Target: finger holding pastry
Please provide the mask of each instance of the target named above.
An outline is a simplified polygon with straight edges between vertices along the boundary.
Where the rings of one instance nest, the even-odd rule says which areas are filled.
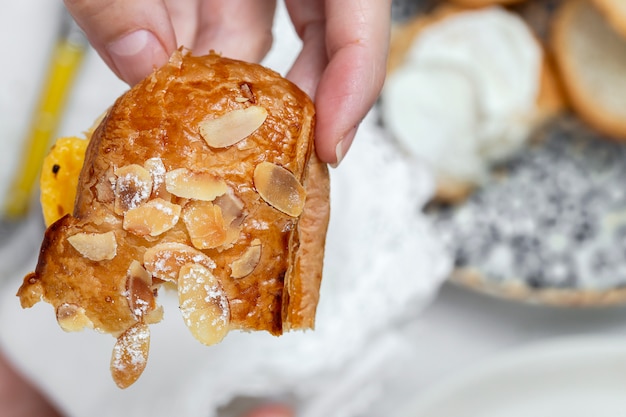
[[[325,238],[329,215],[329,183],[327,167],[316,156],[314,144],[315,107],[307,95],[287,79],[259,65],[221,57],[217,53],[199,57],[177,50],[166,64],[117,100],[88,140],[84,163],[78,178],[75,203],[72,213],[59,212],[46,232],[36,271],[26,276],[18,294],[24,308],[43,300],[53,305],[60,327],[69,332],[87,327],[115,336],[110,372],[120,389],[134,384],[147,365],[151,325],[162,321],[163,309],[159,304],[159,290],[165,285],[177,287],[181,315],[192,336],[208,346],[220,342],[230,330],[264,330],[276,336],[290,330],[313,328],[322,269]],[[75,160],[57,150],[49,157],[61,164],[72,161],[67,167],[76,174]],[[57,184],[46,169],[42,183],[44,194]],[[64,194],[45,201],[43,206],[64,202],[74,196]]]
[[[116,1],[98,2],[82,0],[66,0],[66,5],[86,33],[92,44],[106,62],[121,79],[133,85],[166,62],[169,55],[178,47],[183,46],[199,56],[212,50],[227,57],[254,62],[260,62],[272,45],[272,26],[276,4],[275,0],[248,1],[203,0],[179,2],[173,1],[144,0],[133,2]],[[318,111],[316,142],[318,155],[323,162],[338,164],[348,150],[360,123],[374,103],[383,84],[391,17],[391,0],[352,0],[344,2],[326,2],[318,0],[309,2],[287,1],[287,7],[294,26],[303,43],[302,49],[288,76],[315,100]]]
[[[341,2],[325,2],[320,1],[302,2],[296,0],[286,2],[294,26],[303,43],[302,50],[287,77],[303,88],[315,101],[317,108],[316,146],[319,157],[325,162],[338,165],[346,154],[354,138],[358,126],[377,98],[384,81],[390,26],[391,0],[352,0]]]

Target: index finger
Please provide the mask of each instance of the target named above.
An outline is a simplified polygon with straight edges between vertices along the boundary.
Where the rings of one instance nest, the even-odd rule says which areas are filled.
[[[352,143],[358,125],[376,101],[384,83],[391,17],[391,0],[348,0],[340,2],[332,0],[303,2],[294,0],[286,2],[297,32],[303,40],[303,49],[288,76],[299,85],[304,86],[315,99],[317,111],[316,146],[318,155],[323,161],[334,164],[339,163]]]
[[[66,7],[84,31],[90,42],[110,68],[122,79],[132,85],[144,78],[156,67],[163,65],[176,47],[176,41],[166,5],[163,0],[65,0]]]

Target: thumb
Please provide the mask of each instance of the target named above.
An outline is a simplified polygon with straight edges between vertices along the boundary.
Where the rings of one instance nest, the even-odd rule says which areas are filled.
[[[166,6],[163,0],[65,0],[65,5],[84,32],[92,45],[111,69],[123,80],[132,85],[146,77],[153,69],[166,63],[170,55],[176,49],[176,39]]]

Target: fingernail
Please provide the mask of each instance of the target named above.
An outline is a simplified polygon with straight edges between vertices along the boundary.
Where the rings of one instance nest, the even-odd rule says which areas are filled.
[[[154,34],[147,30],[142,29],[130,33],[111,43],[107,46],[107,50],[120,77],[131,85],[135,84],[150,74],[155,67],[164,64],[169,57],[163,47]]]
[[[355,126],[345,134],[341,140],[337,144],[335,149],[336,161],[335,163],[330,164],[332,168],[337,168],[345,156],[352,143],[358,127]]]

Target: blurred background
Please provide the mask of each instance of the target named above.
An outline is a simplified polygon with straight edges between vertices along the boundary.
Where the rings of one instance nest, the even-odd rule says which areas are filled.
[[[394,22],[388,79],[380,100],[360,128],[353,150],[339,168],[331,170],[333,211],[316,331],[273,338],[264,334],[230,334],[222,344],[207,349],[190,338],[177,318],[175,300],[163,296],[167,319],[153,328],[150,363],[143,377],[133,387],[121,392],[110,380],[108,362],[114,339],[91,332],[63,334],[47,304],[22,311],[15,293],[25,274],[34,268],[43,230],[36,185],[25,200],[30,210],[7,215],[6,204],[17,195],[10,190],[32,170],[33,139],[47,150],[56,136],[79,135],[127,88],[78,37],[63,37],[63,11],[57,2],[32,0],[0,3],[0,46],[5,58],[0,69],[0,206],[5,207],[0,235],[0,347],[17,367],[70,416],[232,416],[268,398],[293,404],[299,416],[398,417],[482,415],[519,416],[626,415],[626,397],[617,394],[626,387],[626,312],[622,292],[626,284],[625,195],[622,182],[626,159],[620,129],[609,131],[571,97],[588,94],[588,100],[605,112],[622,119],[619,99],[596,102],[598,85],[571,80],[580,60],[592,66],[588,56],[575,61],[554,51],[553,25],[562,2],[546,0],[510,1],[507,9],[491,6],[492,1],[394,0],[392,12]],[[301,46],[279,1],[273,49],[263,63],[284,74]],[[626,41],[597,8],[582,15],[601,16],[593,22],[571,20],[579,27],[601,25],[612,45],[592,79],[602,79],[605,68],[626,68]],[[38,114],[55,67],[58,72],[53,97],[65,99],[47,108],[48,115],[58,111],[58,125]],[[60,62],[59,38],[75,43]],[[583,12],[594,2],[573,0]],[[558,47],[569,51],[565,34]],[[380,196],[372,202],[371,189],[380,190]],[[615,97],[626,97],[616,86]],[[42,139],[47,128],[53,138]]]

